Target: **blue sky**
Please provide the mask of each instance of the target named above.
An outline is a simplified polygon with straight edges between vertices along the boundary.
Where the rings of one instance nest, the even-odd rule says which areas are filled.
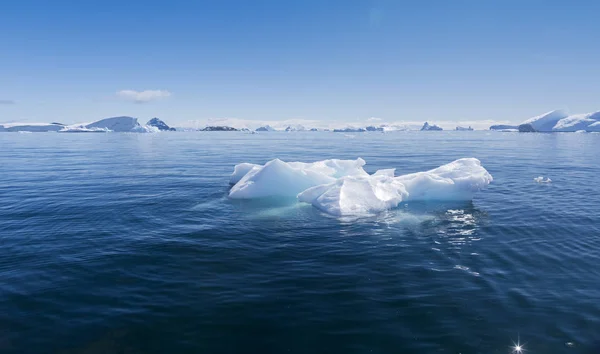
[[[0,121],[61,121],[69,124],[118,115],[130,115],[145,120],[156,115],[175,125],[193,119],[232,117],[241,119],[274,120],[296,118],[335,121],[355,121],[377,116],[389,121],[500,120],[519,121],[555,108],[566,108],[575,113],[600,110],[600,26],[598,1],[484,0],[426,1],[358,0],[329,1],[303,0],[123,1],[5,0],[0,10]],[[142,96],[148,102],[135,102],[135,93],[116,94],[123,90],[162,90]]]

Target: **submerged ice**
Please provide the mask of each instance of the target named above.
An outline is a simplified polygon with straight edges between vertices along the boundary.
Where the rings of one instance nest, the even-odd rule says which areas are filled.
[[[287,162],[277,159],[268,162],[264,165],[244,163],[235,166],[230,182],[233,186],[228,194],[231,199],[296,198],[298,201],[311,204],[316,208],[326,213],[337,216],[370,214],[397,207],[402,201],[448,201],[471,200],[476,192],[480,191],[493,181],[492,177],[476,158],[464,158],[425,172],[419,172],[395,177],[395,169],[379,170],[371,175],[364,170],[365,161],[360,158],[356,160],[342,160],[334,159],[319,161],[313,163]]]

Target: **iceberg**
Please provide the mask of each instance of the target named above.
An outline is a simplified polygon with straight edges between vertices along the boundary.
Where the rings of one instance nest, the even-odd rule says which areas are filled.
[[[275,129],[269,125],[265,125],[267,126],[262,126],[256,129],[255,131],[261,132],[276,131],[276,129]]]
[[[574,132],[582,130],[587,131],[590,126],[592,130],[588,130],[593,132],[593,128],[591,126],[600,122],[600,111],[591,113],[571,115],[565,118],[558,121],[552,130],[560,132]]]
[[[337,216],[370,214],[397,207],[401,202],[416,201],[456,201],[471,200],[476,192],[481,191],[494,180],[477,158],[464,158],[425,172],[419,172],[395,177],[395,169],[381,169],[370,175],[362,168],[366,163],[362,158],[354,160],[325,160],[312,163],[294,162],[286,162],[276,159],[261,165],[246,163],[236,165],[229,181],[233,186],[228,194],[231,199],[287,198],[311,204],[316,208],[326,213]]]
[[[544,178],[543,176],[539,176],[539,177],[534,178],[534,181],[538,183],[550,183],[553,181],[549,178]]]
[[[313,187],[306,190],[298,195],[298,201],[311,204],[316,208],[326,213],[337,216],[370,214],[397,207],[408,195],[404,185],[399,181],[394,178],[383,175],[374,175],[372,176],[351,176],[343,177],[330,184]]]
[[[397,177],[397,179],[405,185],[408,193],[407,201],[458,201],[471,200],[475,193],[483,189],[493,181],[492,177],[476,158],[463,158],[450,163],[428,171],[409,174]]]
[[[489,130],[501,131],[508,132],[514,132],[519,130],[519,126],[517,125],[505,125],[499,124],[501,125],[494,125],[490,126]]]
[[[440,127],[434,124],[435,125],[431,125],[427,122],[426,121],[420,130],[423,131],[441,131],[444,129]]]
[[[93,123],[85,124],[85,128],[91,129],[96,128],[106,129],[115,132],[129,132],[134,131],[134,129],[140,126],[136,118],[124,116],[119,117],[114,117],[102,119]]]
[[[7,123],[0,125],[0,131],[9,132],[55,132],[59,131],[64,128],[64,125],[59,123]]]
[[[352,160],[326,160],[313,163],[293,162],[287,163],[278,159],[274,159],[263,166],[257,165],[250,167],[251,164],[241,164],[236,166],[230,181],[235,181],[243,171],[248,171],[230,190],[229,197],[233,199],[250,199],[272,197],[296,198],[299,193],[311,187],[334,182],[338,178],[351,175],[360,176],[369,176],[362,168],[366,162],[362,159]]]
[[[519,127],[519,132],[571,132],[584,131],[589,132],[598,131],[600,127],[600,111],[590,113],[569,115],[564,110],[555,110],[529,119],[523,122]]]
[[[519,125],[519,132],[550,132],[558,122],[562,119],[567,117],[569,115],[563,110],[554,110],[535,117],[530,118]]]
[[[156,127],[158,130],[163,131],[176,131],[176,129],[168,126],[165,122],[160,119],[155,117],[150,120],[146,123],[146,126]]]

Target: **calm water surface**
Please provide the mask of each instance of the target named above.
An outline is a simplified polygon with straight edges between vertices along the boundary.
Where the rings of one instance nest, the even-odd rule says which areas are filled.
[[[528,353],[599,353],[600,345],[600,134],[529,134],[481,132],[371,133],[349,135],[329,133],[174,133],[150,134],[0,134],[0,353],[510,353],[513,341],[523,342]],[[496,180],[469,203],[411,203],[371,218],[341,220],[324,215],[308,205],[281,205],[227,200],[228,178],[236,162],[263,163],[274,158],[302,161],[364,157],[367,171],[396,167],[398,174],[430,169],[462,157],[478,157]],[[539,184],[532,181],[537,176],[551,177],[553,184]]]

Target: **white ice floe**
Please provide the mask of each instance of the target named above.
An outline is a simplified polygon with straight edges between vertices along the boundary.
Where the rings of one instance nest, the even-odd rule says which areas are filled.
[[[544,178],[543,176],[539,176],[539,177],[534,178],[534,181],[538,183],[550,183],[553,181],[549,178]]]
[[[394,177],[395,169],[379,170],[370,176],[363,168],[365,161],[360,158],[356,160],[327,160],[311,163],[293,162],[287,163],[278,159],[270,161],[263,166],[247,163],[236,165],[230,181],[233,185],[228,196],[233,199],[253,199],[270,197],[289,198],[297,198],[301,202],[309,203],[320,210],[335,216],[368,214],[396,207],[401,201],[446,200],[471,200],[474,194],[487,186],[494,178],[482,167],[480,161],[474,158],[460,159],[432,170]]]

